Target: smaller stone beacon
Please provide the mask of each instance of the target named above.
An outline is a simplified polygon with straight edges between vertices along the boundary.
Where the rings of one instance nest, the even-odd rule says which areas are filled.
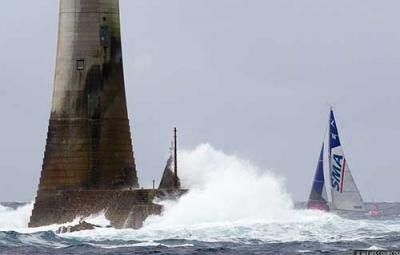
[[[106,206],[110,200],[123,196],[136,197],[137,193],[124,194],[123,191],[128,191],[138,187],[138,182],[132,146],[125,94],[118,0],[60,0],[60,7],[57,56],[53,98],[44,158],[39,186],[30,222],[31,227],[65,222],[79,213],[86,214]],[[146,205],[146,199],[141,199],[141,204]],[[111,191],[118,191],[123,193],[116,193]],[[69,204],[76,208],[69,208]],[[150,214],[152,209],[147,208]]]

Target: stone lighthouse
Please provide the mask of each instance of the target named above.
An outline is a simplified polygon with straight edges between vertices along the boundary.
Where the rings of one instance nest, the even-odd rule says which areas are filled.
[[[31,227],[65,222],[77,216],[92,213],[98,210],[107,209],[110,217],[118,223],[121,219],[134,211],[138,216],[131,225],[137,226],[149,214],[160,212],[159,206],[152,204],[152,198],[157,195],[157,190],[135,190],[138,186],[138,182],[132,145],[125,93],[120,25],[119,0],[60,0],[57,58],[52,107],[40,182],[30,223]],[[113,204],[115,199],[119,200],[124,206]]]

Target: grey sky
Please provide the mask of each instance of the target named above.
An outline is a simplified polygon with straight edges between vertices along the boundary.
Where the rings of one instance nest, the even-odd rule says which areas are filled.
[[[334,105],[345,151],[353,174],[365,199],[370,200],[400,201],[398,184],[400,159],[398,152],[400,123],[398,112],[400,108],[400,30],[399,1],[316,1],[217,0],[213,1],[159,0],[155,1],[121,0],[121,12],[127,97],[140,183],[147,186],[153,178],[159,178],[165,163],[172,127],[179,126],[181,148],[192,148],[201,143],[208,142],[216,148],[252,161],[262,169],[269,169],[287,178],[287,188],[295,200],[304,200],[308,195],[328,115],[328,102]],[[54,74],[58,17],[58,0],[18,0],[3,2],[0,20],[0,201],[30,200],[34,198],[40,174],[50,110]]]

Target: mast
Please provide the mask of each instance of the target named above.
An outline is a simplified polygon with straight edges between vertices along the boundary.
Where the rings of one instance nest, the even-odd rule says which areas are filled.
[[[331,166],[331,150],[332,146],[331,137],[332,129],[332,125],[331,121],[332,121],[333,108],[334,107],[330,106],[330,111],[328,123],[328,170],[329,180],[331,192],[330,191],[331,201],[331,209],[335,209],[335,205],[333,201],[334,200],[333,196],[332,187],[332,180],[331,175],[332,177]]]
[[[177,129],[175,126],[174,131],[174,178],[174,184],[175,188],[178,188],[178,174],[177,157]]]

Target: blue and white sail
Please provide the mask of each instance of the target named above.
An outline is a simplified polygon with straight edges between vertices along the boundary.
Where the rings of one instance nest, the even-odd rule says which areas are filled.
[[[329,160],[331,187],[332,202],[333,208],[337,210],[356,211],[365,211],[364,203],[360,193],[355,183],[347,163],[340,140],[338,131],[333,111],[332,109],[330,115],[329,140]]]
[[[324,154],[324,145],[323,143],[321,150],[316,170],[314,178],[313,183],[308,202],[308,208],[311,209],[325,210],[327,211],[329,210],[327,193],[325,185],[324,170],[324,160],[323,162]]]

